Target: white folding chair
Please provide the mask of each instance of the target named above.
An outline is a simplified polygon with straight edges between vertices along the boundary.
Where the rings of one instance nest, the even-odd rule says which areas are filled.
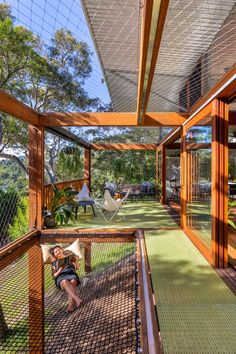
[[[100,213],[106,222],[109,223],[122,208],[130,193],[130,190],[132,189],[129,189],[123,198],[119,200],[115,200],[112,198],[110,193],[109,190],[105,190],[104,197],[104,202],[102,203],[98,202],[100,201],[95,200],[95,204]],[[107,216],[108,214],[109,216],[109,217]]]

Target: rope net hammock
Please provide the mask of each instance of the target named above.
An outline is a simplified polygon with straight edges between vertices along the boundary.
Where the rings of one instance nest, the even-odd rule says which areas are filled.
[[[82,283],[75,290],[83,301],[78,309],[68,314],[66,311],[68,300],[66,293],[57,289],[52,278],[50,264],[44,265],[44,353],[136,353],[140,345],[140,337],[138,299],[138,275],[136,257],[136,241],[132,242],[121,243],[117,240],[98,243],[91,238],[90,259],[85,254],[85,244],[80,237],[81,250],[84,257],[79,261],[80,266],[77,272]],[[37,301],[32,305],[34,294],[30,289],[32,282],[29,272],[29,257],[27,252],[8,266],[1,270],[0,305],[0,353],[15,353],[36,352],[40,349],[40,343],[37,343],[37,334],[42,324],[40,320],[35,319],[30,324],[30,306],[38,306]],[[30,343],[29,332],[35,333],[34,341]],[[51,246],[58,244],[54,241],[55,233],[51,238]],[[63,243],[63,248],[67,245]]]

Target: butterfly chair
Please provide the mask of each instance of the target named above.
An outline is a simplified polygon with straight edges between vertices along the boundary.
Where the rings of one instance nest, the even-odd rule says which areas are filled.
[[[82,188],[80,192],[76,195],[75,200],[77,201],[78,205],[84,207],[84,212],[86,212],[86,208],[87,206],[91,206],[94,215],[95,217],[95,213],[93,205],[95,204],[95,203],[94,199],[90,196],[90,193],[88,188],[86,184],[84,183]],[[78,206],[76,209],[75,215],[76,213],[76,218],[77,220]]]
[[[111,221],[115,216],[121,209],[128,197],[131,189],[129,189],[123,198],[119,200],[115,200],[112,198],[110,193],[109,190],[105,190],[104,197],[104,201],[105,202],[101,203],[95,200],[95,204],[102,216],[107,223],[111,222]],[[107,216],[108,214],[109,216],[109,217]]]
[[[84,183],[82,188],[80,192],[76,195],[76,199],[78,202],[83,201],[93,201],[93,199],[90,195],[89,189],[88,188],[86,184]]]

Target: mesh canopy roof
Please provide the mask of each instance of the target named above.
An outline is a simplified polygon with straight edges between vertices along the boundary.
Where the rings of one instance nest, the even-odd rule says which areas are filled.
[[[66,28],[72,32],[78,40],[85,41],[93,53],[92,60],[93,71],[90,78],[86,80],[85,88],[90,97],[99,97],[104,105],[109,103],[111,97],[114,111],[136,111],[139,68],[142,10],[143,3],[138,0],[44,0],[40,1],[32,0],[6,0],[12,7],[12,11],[16,24],[21,24],[29,28],[45,42],[49,44],[56,30],[60,28]],[[147,111],[186,111],[220,79],[235,64],[236,52],[236,7],[235,0],[170,0],[152,85]],[[181,95],[185,97],[187,84],[190,91],[190,103],[182,102]]]
[[[85,0],[84,4],[99,53],[104,69],[111,95],[114,108],[117,111],[136,111],[136,102],[138,77],[139,55],[139,50],[141,15],[139,1],[135,0],[125,1],[127,0],[104,0],[100,1],[94,0]]]
[[[169,9],[166,20],[166,25],[164,30],[156,67],[148,109],[150,111],[176,111],[184,107],[179,107],[179,93],[186,83],[188,76],[192,74],[191,90],[204,95],[232,66],[235,62],[236,54],[236,6],[234,0],[229,0],[224,2],[220,0],[209,0],[211,1],[197,0],[193,1],[187,0],[170,0]],[[197,80],[198,70],[194,73],[194,69],[200,60],[201,62],[201,80]],[[159,94],[158,98],[155,93]]]
[[[234,0],[229,0],[225,2],[221,0],[171,0],[169,6],[159,53],[147,111],[186,111],[187,107],[180,102],[179,95],[184,88],[190,76],[190,87],[192,98],[190,106],[201,96],[207,92],[223,74],[231,68],[235,61],[236,53],[236,6]],[[134,110],[136,102],[131,103],[131,98],[135,99],[137,92],[138,45],[137,37],[140,20],[137,1],[106,1],[84,0],[90,22],[109,86],[115,110],[120,111],[127,111]]]

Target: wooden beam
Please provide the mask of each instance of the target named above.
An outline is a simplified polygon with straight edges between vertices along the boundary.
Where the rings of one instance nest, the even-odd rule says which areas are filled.
[[[179,127],[174,129],[159,143],[157,150],[158,149],[159,152],[162,148],[164,146],[168,147],[168,145],[174,143],[179,137],[180,139],[181,133],[181,128]]]
[[[222,100],[217,100],[212,101],[212,177],[212,196],[211,200],[212,220],[212,254],[213,266],[219,268],[228,267],[228,117],[228,105]]]
[[[144,84],[146,67],[147,63],[148,47],[151,28],[152,13],[153,9],[153,4],[154,0],[150,0],[150,1],[145,0],[143,4],[142,19],[141,45],[140,51],[139,72],[138,86],[137,105],[137,123],[139,122],[141,114],[143,114],[142,109]]]
[[[30,124],[37,125],[39,124],[39,120],[37,112],[36,112],[28,106],[18,100],[9,94],[5,92],[2,90],[0,90],[0,111],[1,111],[15,117],[20,119]]]
[[[142,144],[136,143],[138,144],[130,143],[129,144],[123,143],[112,143],[108,144],[92,144],[92,148],[96,150],[156,150],[156,149],[158,145],[156,144]]]
[[[183,124],[186,130],[187,130],[196,125],[201,121],[208,116],[210,117],[211,113],[212,107],[211,103],[209,103],[200,111],[195,114],[195,113]]]
[[[147,108],[154,74],[156,66],[156,63],[161,41],[166,16],[168,7],[169,0],[153,0],[147,1],[144,2],[141,43],[140,59],[138,88],[137,105],[137,120],[138,124],[142,125],[145,112]]]
[[[190,112],[190,117],[194,114],[196,114],[201,110],[208,104],[212,102],[215,99],[222,99],[231,100],[232,96],[235,95],[236,91],[236,64],[235,64],[230,71],[225,74],[212,88],[209,92],[197,101],[192,108]]]
[[[25,235],[5,246],[1,248],[0,253],[0,270],[4,269],[7,266],[13,262],[19,257],[23,255],[31,247],[36,243],[38,238],[37,239],[38,231],[36,230],[32,231],[31,231]]]
[[[91,150],[89,149],[90,150],[85,149],[84,152],[84,178],[88,179],[88,187],[90,191],[91,189],[91,176],[92,178],[91,173]]]
[[[181,126],[189,117],[190,116],[186,113],[168,112],[146,112],[144,116],[144,117],[142,125],[145,126]]]
[[[132,112],[50,112],[39,114],[40,122],[43,126],[47,127],[66,126],[137,126],[136,114]],[[147,112],[144,117],[143,126],[180,126],[188,119],[189,115],[184,113],[168,112]]]
[[[49,128],[48,126],[47,131],[50,133],[74,143],[84,148],[89,149],[91,148],[91,144],[78,137],[74,134],[65,128],[61,127],[57,127]]]
[[[29,218],[30,218],[29,222],[30,228],[35,228],[41,230],[43,227],[43,218],[42,214],[44,197],[43,198],[44,188],[44,127],[36,127],[29,124],[29,211],[30,209]]]
[[[44,126],[54,127],[52,126],[136,126],[136,120],[135,113],[125,112],[50,112],[48,113],[43,113],[39,115],[41,124]]]

